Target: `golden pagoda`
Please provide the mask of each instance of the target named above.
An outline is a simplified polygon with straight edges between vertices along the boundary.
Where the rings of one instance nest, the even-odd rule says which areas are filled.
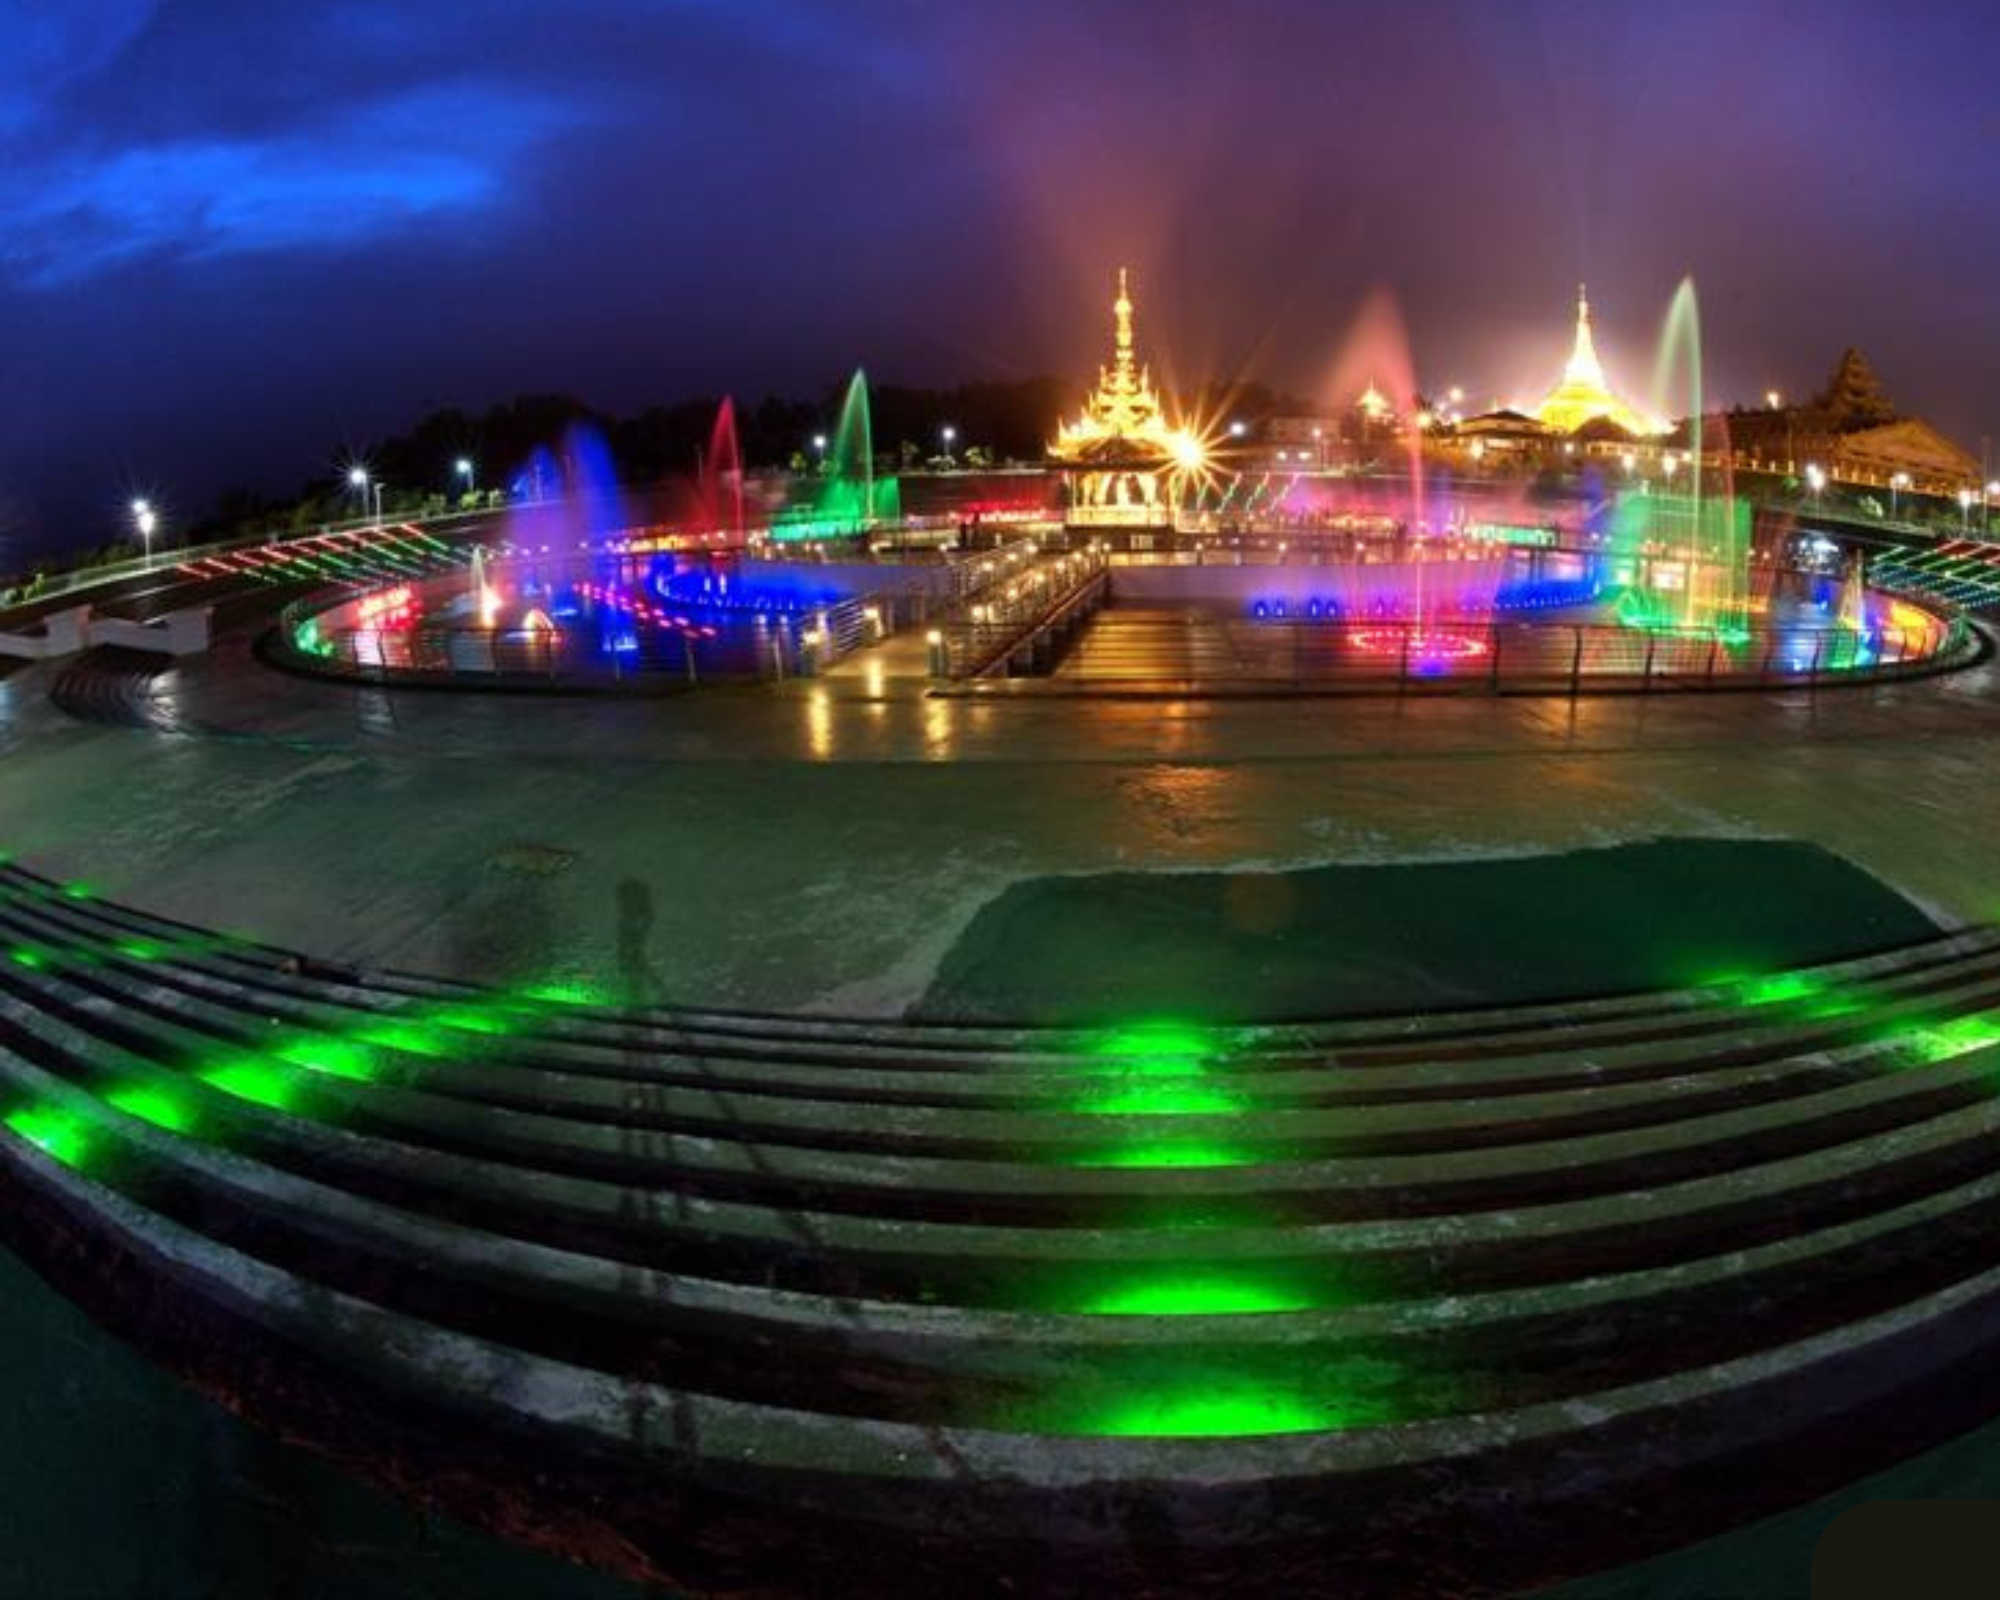
[[[1594,346],[1586,287],[1579,285],[1575,343],[1561,383],[1542,400],[1534,414],[1537,420],[1555,432],[1570,433],[1598,418],[1604,418],[1636,437],[1666,432],[1664,424],[1633,409],[1610,390]]]
[[[1077,419],[1063,424],[1049,450],[1050,460],[1065,470],[1070,482],[1070,521],[1101,525],[1150,525],[1170,521],[1186,474],[1199,470],[1207,456],[1205,446],[1194,432],[1169,420],[1145,367],[1137,361],[1128,271],[1120,267],[1114,306],[1115,338],[1112,364],[1100,367],[1098,382]]]

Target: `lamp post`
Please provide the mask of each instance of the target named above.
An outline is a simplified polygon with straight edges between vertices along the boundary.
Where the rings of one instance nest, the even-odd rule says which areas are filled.
[[[815,469],[823,471],[828,440],[824,432],[812,434],[811,445],[815,453]]]
[[[1908,472],[1899,471],[1891,475],[1890,484],[1892,496],[1892,505],[1891,510],[1892,520],[1899,519],[1899,500],[1901,491],[1910,487],[1912,480]]]
[[[348,484],[361,495],[363,517],[369,516],[371,497],[375,524],[379,529],[382,519],[381,503],[383,486],[375,480],[365,466],[357,464],[348,469]]]
[[[957,431],[954,425],[946,424],[941,429],[942,452],[947,462],[951,460],[954,443],[957,437]]]
[[[1824,489],[1827,482],[1827,475],[1823,468],[1816,463],[1808,463],[1805,468],[1805,477],[1807,485],[1816,503],[1822,502]]]
[[[1973,491],[1969,488],[1961,488],[1957,494],[1957,499],[1961,509],[1962,521],[1962,531],[1969,534],[1970,528],[1970,509],[1975,497]]]
[[[158,516],[148,500],[142,498],[131,501],[131,510],[136,530],[141,535],[144,565],[151,566],[151,540],[158,526]]]
[[[461,456],[454,462],[454,472],[457,477],[465,481],[465,493],[470,494],[476,491],[476,465],[471,457]]]

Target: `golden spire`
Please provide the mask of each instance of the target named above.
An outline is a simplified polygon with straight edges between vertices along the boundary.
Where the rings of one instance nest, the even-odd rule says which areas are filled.
[[[1601,391],[1606,387],[1602,367],[1594,348],[1586,286],[1580,282],[1578,291],[1576,332],[1572,354],[1565,371],[1565,383]]]
[[[1120,266],[1118,276],[1118,295],[1113,307],[1116,320],[1116,345],[1121,363],[1129,364],[1134,345],[1132,321],[1134,306],[1129,294],[1129,277],[1127,267]]]
[[[1545,425],[1565,434],[1598,417],[1608,418],[1633,436],[1665,432],[1664,425],[1628,406],[1610,388],[1595,348],[1586,286],[1579,283],[1575,337],[1562,382],[1542,400],[1534,415]]]

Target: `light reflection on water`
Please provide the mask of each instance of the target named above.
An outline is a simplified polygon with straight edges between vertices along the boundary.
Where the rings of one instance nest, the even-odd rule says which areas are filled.
[[[834,709],[830,693],[825,687],[816,687],[807,695],[805,707],[808,749],[813,759],[823,761],[833,759],[836,753]]]
[[[957,754],[956,727],[953,702],[945,698],[933,696],[923,701],[923,741],[926,758],[936,760],[950,760]]]
[[[464,572],[390,585],[355,596],[316,616],[310,651],[353,659],[363,665],[407,670],[600,676],[783,676],[799,670],[800,641],[814,629],[825,631],[829,610],[879,584],[911,581],[902,568],[749,562],[712,556],[620,555],[601,552],[515,556],[480,566],[477,584]]]

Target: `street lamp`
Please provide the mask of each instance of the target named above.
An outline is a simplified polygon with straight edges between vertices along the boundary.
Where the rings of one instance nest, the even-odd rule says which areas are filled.
[[[1766,390],[1765,399],[1768,409],[1775,411],[1780,409],[1782,404],[1782,396],[1777,389]]]
[[[1240,439],[1246,436],[1247,426],[1242,420],[1232,420],[1229,426],[1229,432],[1232,438]]]
[[[944,456],[949,460],[952,454],[952,448],[957,436],[957,428],[947,423],[941,430],[941,438]]]
[[[811,438],[811,445],[816,454],[817,463],[823,466],[824,458],[828,443],[827,436],[823,433],[815,433]]]
[[[141,536],[145,563],[149,565],[151,558],[151,540],[158,526],[158,518],[154,509],[146,499],[141,498],[131,501],[131,511],[137,532]]]
[[[1899,504],[1900,492],[1910,487],[1912,482],[1910,474],[1902,470],[1891,475],[1890,482],[1892,497],[1892,505],[1891,509],[1892,519],[1899,518]]]
[[[1823,468],[1816,463],[1808,463],[1804,470],[1805,479],[1808,487],[1817,502],[1821,499],[1827,482],[1827,475]]]
[[[454,463],[455,475],[465,480],[467,494],[476,491],[476,463],[469,457],[461,456]]]
[[[1961,488],[1957,494],[1957,499],[1961,509],[1962,517],[1962,531],[1969,533],[1970,524],[1969,519],[1970,508],[1975,497],[1974,492],[1969,488]]]
[[[371,493],[373,500],[373,512],[375,524],[379,527],[382,521],[381,504],[383,485],[373,480],[367,468],[356,463],[349,470],[346,481],[361,495],[364,518],[369,514]]]

